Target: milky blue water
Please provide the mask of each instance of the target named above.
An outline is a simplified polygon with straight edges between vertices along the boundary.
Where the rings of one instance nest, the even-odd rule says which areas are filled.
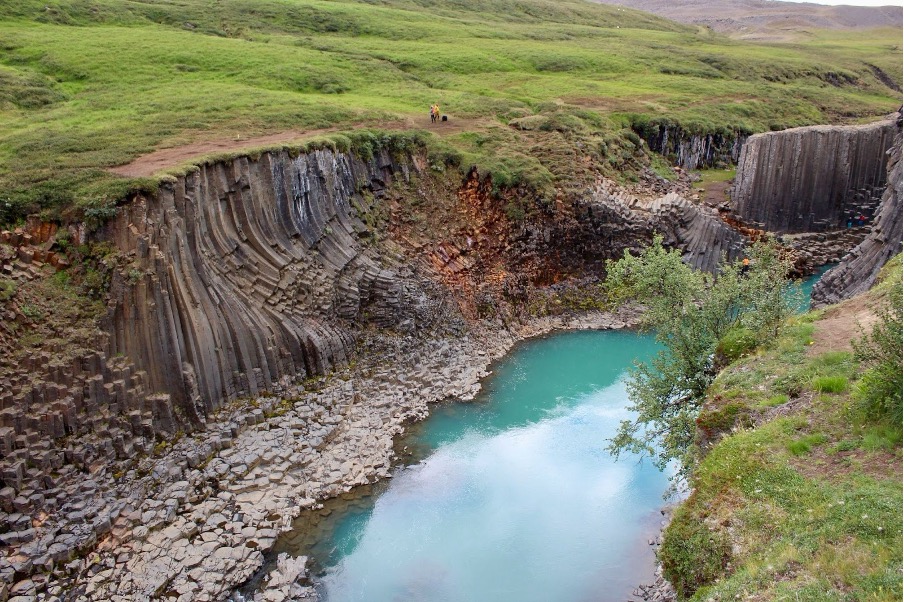
[[[646,462],[624,456],[616,463],[604,448],[621,420],[630,418],[624,378],[633,361],[649,359],[657,349],[652,337],[629,332],[565,332],[522,344],[494,367],[481,395],[472,403],[450,402],[432,407],[430,419],[413,427],[399,447],[411,465],[399,467],[393,479],[328,502],[323,510],[303,514],[293,533],[278,542],[276,551],[310,555],[321,597],[328,602],[571,602],[624,600],[639,583],[650,580],[655,561],[647,539],[656,535],[668,478]],[[816,275],[802,282],[805,311]]]
[[[668,478],[649,463],[626,457],[616,463],[604,449],[620,420],[629,418],[623,377],[634,359],[648,359],[657,349],[651,338],[631,332],[569,332],[523,344],[494,368],[481,396],[473,402],[441,404],[406,440],[425,460],[399,470],[385,491],[336,511],[320,525],[326,538],[310,548],[292,551],[311,554],[324,571],[318,583],[323,597],[330,602],[372,601],[499,602],[622,600],[641,582],[652,577],[654,558],[646,539],[656,534]]]
[[[801,303],[798,310],[801,314],[809,310],[811,293],[816,283],[822,276],[826,272],[838,264],[833,263],[824,265],[818,268],[814,274],[801,281],[801,291],[803,295]]]

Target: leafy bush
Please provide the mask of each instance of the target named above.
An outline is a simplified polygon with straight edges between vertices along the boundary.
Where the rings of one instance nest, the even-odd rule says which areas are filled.
[[[727,363],[733,362],[748,353],[756,347],[758,342],[755,333],[748,328],[741,326],[736,326],[728,331],[719,341],[717,348],[717,354]]]
[[[887,300],[879,312],[879,319],[870,333],[863,335],[855,345],[856,357],[869,366],[858,384],[858,395],[861,404],[867,415],[872,419],[888,422],[900,428],[902,419],[902,391],[904,384],[902,377],[902,298],[900,262],[896,262],[898,266],[893,270]]]
[[[799,304],[795,298],[786,294],[791,264],[779,255],[777,246],[770,242],[756,243],[749,252],[753,260],[749,269],[744,273],[740,262],[723,265],[718,276],[695,271],[684,263],[678,250],[665,251],[658,236],[638,257],[627,252],[621,260],[607,263],[606,287],[614,301],[636,300],[646,305],[642,327],[656,331],[656,339],[665,347],[647,364],[638,364],[629,379],[627,387],[637,419],[622,422],[616,435],[610,442],[609,450],[617,457],[623,451],[645,454],[655,458],[656,465],[663,469],[675,459],[681,464],[675,478],[686,477],[692,470],[695,423],[708,388],[717,373],[714,359],[719,343],[732,331],[750,333],[755,344],[774,339],[780,327]]]

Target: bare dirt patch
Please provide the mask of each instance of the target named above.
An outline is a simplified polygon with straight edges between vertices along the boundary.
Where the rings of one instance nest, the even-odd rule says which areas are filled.
[[[702,200],[704,204],[714,207],[720,206],[729,201],[728,191],[733,181],[722,181],[720,182],[710,182],[705,186]]]
[[[363,128],[373,128],[396,131],[419,129],[431,131],[441,136],[448,136],[463,132],[482,128],[488,125],[484,120],[460,119],[450,116],[450,121],[431,124],[428,117],[422,120],[409,118],[396,121],[379,123],[367,122],[341,127],[306,130],[291,130],[259,136],[224,139],[199,140],[191,143],[168,148],[162,148],[137,158],[128,164],[109,168],[108,171],[125,177],[149,177],[162,171],[173,168],[200,157],[216,153],[235,152],[285,143],[300,142],[326,134]]]
[[[808,350],[808,355],[812,356],[831,351],[852,351],[851,341],[859,338],[862,330],[868,331],[877,320],[876,312],[879,301],[871,295],[860,295],[852,299],[832,307],[827,310],[821,319],[814,323],[815,329],[812,339],[813,343]]]
[[[800,458],[792,460],[791,464],[796,471],[807,478],[836,480],[845,478],[853,474],[868,476],[877,479],[885,479],[896,476],[900,477],[902,473],[902,457],[896,453],[881,451],[871,452],[860,449],[831,453],[831,444],[825,444],[818,449]]]

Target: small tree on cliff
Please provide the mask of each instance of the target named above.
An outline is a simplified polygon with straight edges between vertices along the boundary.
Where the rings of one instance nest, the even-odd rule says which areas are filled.
[[[696,271],[683,262],[679,251],[663,249],[661,236],[637,257],[627,252],[621,260],[608,262],[606,286],[611,297],[618,301],[638,301],[646,307],[641,328],[654,331],[656,338],[664,347],[648,364],[638,363],[631,372],[627,386],[636,420],[622,422],[616,436],[610,442],[609,450],[616,456],[625,451],[650,455],[661,470],[677,459],[680,476],[686,476],[693,464],[692,450],[696,418],[709,386],[715,376],[717,352],[731,360],[747,349],[775,337],[780,327],[800,303],[799,289],[789,291],[788,275],[792,264],[779,254],[777,245],[771,242],[754,244],[748,251],[751,265],[724,262],[717,275]]]

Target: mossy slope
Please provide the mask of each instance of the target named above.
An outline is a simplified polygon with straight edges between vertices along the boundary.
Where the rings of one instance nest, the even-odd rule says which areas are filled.
[[[819,330],[821,311],[798,318],[774,345],[732,365],[713,383],[710,403],[699,419],[703,459],[695,472],[692,496],[679,508],[667,532],[660,556],[666,572],[684,598],[695,600],[901,600],[902,541],[901,434],[900,418],[888,424],[867,419],[856,391],[864,368],[848,349],[815,354],[808,352],[814,336],[827,336]],[[889,285],[900,287],[900,257],[886,272],[886,282],[869,293],[880,298]],[[878,300],[866,298],[855,302],[868,307]]]

